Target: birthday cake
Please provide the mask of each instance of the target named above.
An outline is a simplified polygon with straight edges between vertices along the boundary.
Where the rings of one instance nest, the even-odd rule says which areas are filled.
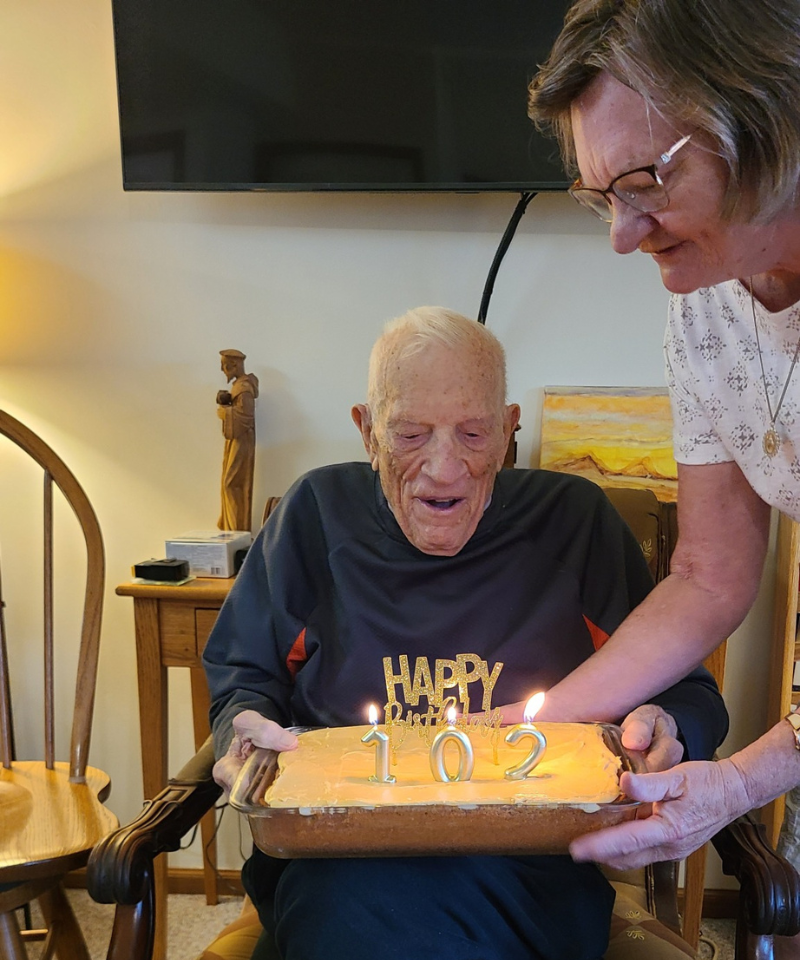
[[[430,746],[425,737],[412,730],[392,751],[390,769],[394,784],[370,781],[375,772],[375,750],[360,743],[369,726],[318,729],[300,733],[297,750],[279,753],[277,772],[261,801],[267,808],[308,810],[330,808],[401,806],[443,804],[463,807],[491,805],[575,805],[590,810],[618,799],[621,760],[606,743],[602,725],[542,722],[536,725],[548,740],[545,755],[529,776],[521,780],[504,779],[505,770],[518,764],[527,755],[528,738],[513,746],[504,742],[505,729],[493,737],[490,731],[469,731],[476,763],[470,780],[440,783],[431,775]],[[448,769],[456,770],[455,748],[447,747],[454,755],[445,754]]]

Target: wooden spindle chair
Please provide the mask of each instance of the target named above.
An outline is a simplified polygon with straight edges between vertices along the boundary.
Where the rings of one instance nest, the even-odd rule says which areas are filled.
[[[103,540],[94,510],[75,477],[54,451],[22,423],[0,410],[0,431],[43,469],[43,536],[44,730],[43,759],[22,759],[16,756],[14,721],[18,732],[33,725],[29,703],[17,701],[16,717],[12,709],[12,689],[8,652],[10,645],[0,582],[0,825],[0,956],[5,960],[25,960],[28,940],[42,940],[41,960],[91,960],[62,886],[64,875],[85,864],[94,845],[118,824],[115,816],[101,804],[111,789],[108,775],[87,765],[97,673],[105,568]],[[86,584],[83,600],[68,763],[56,761],[56,643],[54,633],[54,486],[58,487],[77,518],[86,548]],[[45,922],[43,930],[20,929],[18,911],[38,899]]]

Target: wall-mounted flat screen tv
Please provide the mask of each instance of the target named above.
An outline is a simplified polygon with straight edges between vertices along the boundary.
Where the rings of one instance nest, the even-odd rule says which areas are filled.
[[[554,142],[538,135],[526,113],[527,84],[561,28],[568,0],[113,0],[124,188],[131,190],[219,190],[512,191],[564,190],[568,184]]]

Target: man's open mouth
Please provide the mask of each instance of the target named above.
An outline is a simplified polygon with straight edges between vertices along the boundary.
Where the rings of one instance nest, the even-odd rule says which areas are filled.
[[[462,501],[463,498],[440,499],[436,498],[422,498],[422,501],[432,508],[439,510],[443,510],[451,508]]]

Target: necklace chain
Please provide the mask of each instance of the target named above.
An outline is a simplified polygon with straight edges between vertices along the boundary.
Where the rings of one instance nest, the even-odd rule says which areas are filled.
[[[762,444],[765,453],[772,459],[778,452],[781,442],[775,427],[785,397],[800,353],[800,337],[799,337],[789,371],[774,412],[772,410],[766,379],[759,335],[752,278],[751,276],[748,283],[751,302],[751,306],[765,398],[770,421],[770,425],[763,435]]]

